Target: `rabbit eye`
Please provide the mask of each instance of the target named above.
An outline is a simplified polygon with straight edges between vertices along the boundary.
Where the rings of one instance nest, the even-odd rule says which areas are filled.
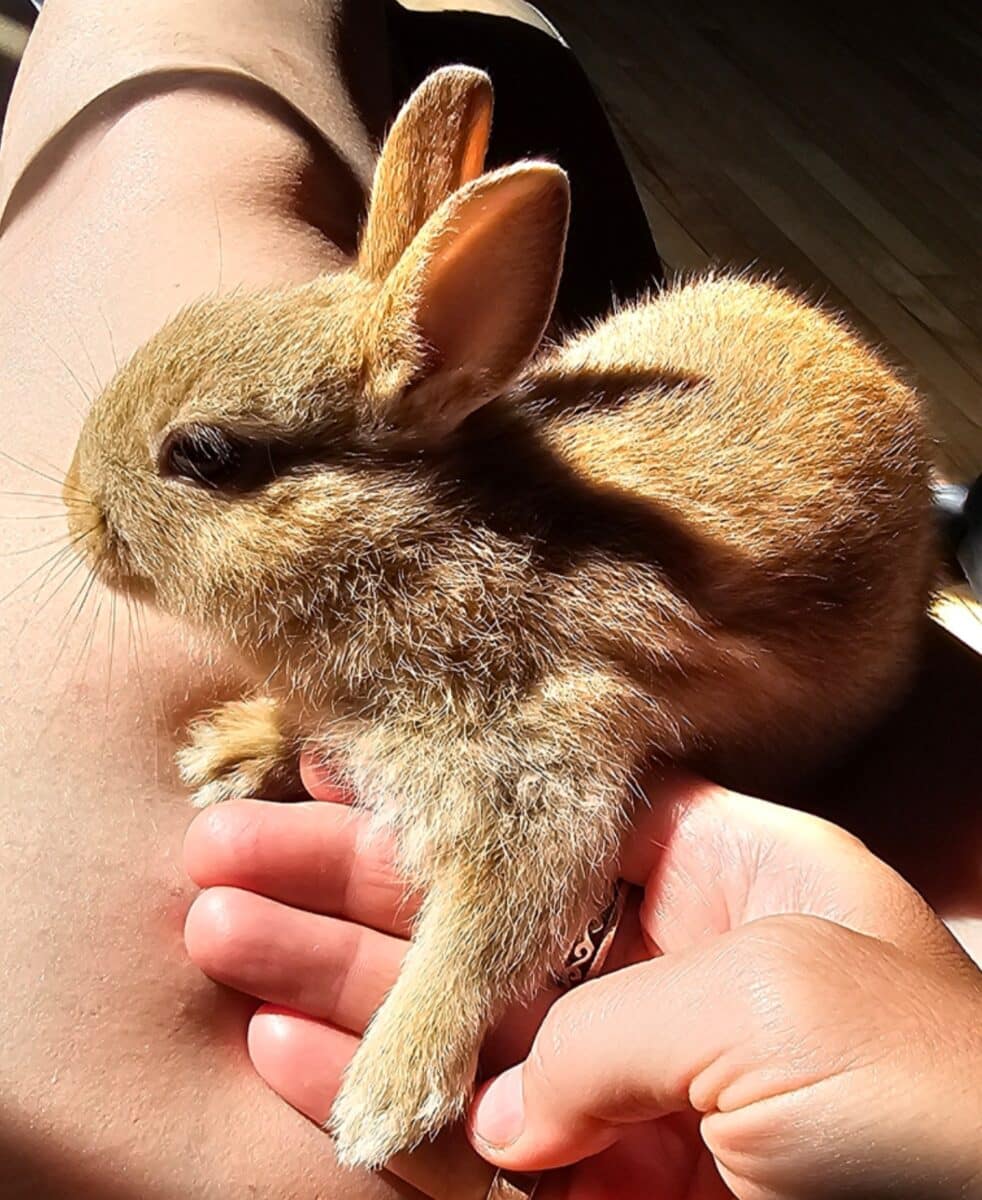
[[[181,480],[212,489],[253,487],[258,448],[214,426],[191,426],[170,432],[159,450],[158,469],[162,476]]]

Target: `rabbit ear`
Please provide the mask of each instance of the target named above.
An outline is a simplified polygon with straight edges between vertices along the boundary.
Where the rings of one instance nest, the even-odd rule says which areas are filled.
[[[549,321],[561,272],[569,209],[569,189],[566,174],[552,163],[526,162],[485,175],[456,192],[427,222],[387,280],[374,313],[375,343],[368,369],[370,398],[383,421],[428,440],[455,427],[472,411],[502,392],[534,352]]]
[[[359,267],[368,277],[380,281],[386,277],[424,223],[453,192],[482,173],[489,136],[493,101],[491,82],[487,74],[469,67],[455,66],[438,69],[417,88],[400,112],[386,140],[376,168],[366,224],[360,248]]]

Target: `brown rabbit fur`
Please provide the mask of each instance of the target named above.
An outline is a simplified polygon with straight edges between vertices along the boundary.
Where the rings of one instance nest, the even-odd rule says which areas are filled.
[[[539,349],[560,272],[568,208],[567,179],[555,165],[530,161],[481,176],[490,115],[490,84],[479,72],[451,67],[429,78],[404,108],[381,154],[359,258],[352,267],[290,291],[210,300],[190,307],[134,356],[91,409],[71,468],[66,498],[86,553],[108,583],[151,602],[235,647],[262,682],[253,698],[225,706],[197,725],[179,761],[201,804],[238,794],[279,795],[295,777],[298,748],[314,747],[345,771],[362,804],[392,826],[405,871],[427,894],[404,967],[349,1069],[331,1121],[343,1162],[376,1165],[458,1115],[470,1091],[481,1037],[508,1001],[539,984],[607,893],[641,760],[687,758],[710,751],[721,764],[803,760],[825,752],[890,701],[909,669],[934,569],[926,439],[916,396],[842,325],[768,283],[713,277],[670,289],[553,348]]]

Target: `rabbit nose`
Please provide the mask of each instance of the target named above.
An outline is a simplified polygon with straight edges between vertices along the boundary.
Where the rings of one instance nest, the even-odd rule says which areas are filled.
[[[104,504],[85,487],[80,475],[77,451],[62,486],[62,498],[66,508],[68,525],[71,543],[83,557],[98,558],[105,552],[108,530],[108,524]]]

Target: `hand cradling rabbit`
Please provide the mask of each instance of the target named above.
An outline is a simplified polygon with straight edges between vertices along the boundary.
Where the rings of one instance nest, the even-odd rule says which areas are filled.
[[[569,200],[565,174],[547,162],[524,162],[482,175],[492,102],[488,78],[468,68],[446,68],[427,79],[402,110],[382,150],[357,263],[292,290],[203,301],[188,308],[126,363],[88,415],[65,488],[71,526],[103,581],[222,639],[251,665],[262,688],[199,721],[179,763],[200,804],[239,795],[282,796],[296,779],[299,748],[313,748],[346,774],[360,801],[393,829],[405,873],[426,895],[404,967],[348,1070],[330,1123],[342,1162],[375,1166],[459,1115],[471,1089],[481,1037],[507,1004],[541,983],[609,893],[637,769],[647,758],[676,761],[708,751],[719,763],[820,758],[891,702],[911,666],[935,568],[927,444],[917,397],[841,324],[767,283],[711,277],[666,290],[553,347],[541,347],[561,268]]]

